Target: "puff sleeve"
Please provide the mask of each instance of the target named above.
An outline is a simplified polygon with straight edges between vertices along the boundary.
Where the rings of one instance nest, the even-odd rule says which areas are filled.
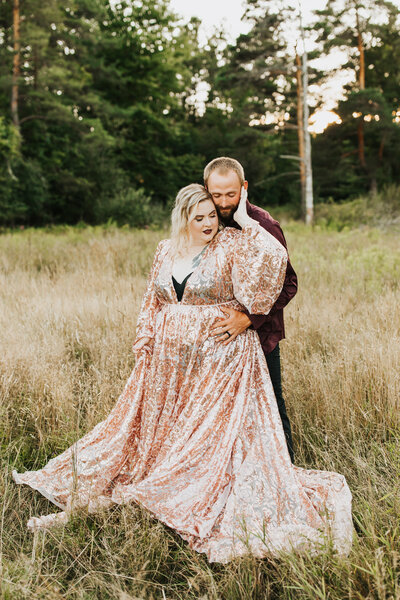
[[[281,243],[258,223],[254,222],[242,228],[241,235],[237,237],[233,255],[232,274],[233,290],[235,298],[252,314],[258,314],[267,315],[280,295],[284,282],[288,258],[287,251]]]
[[[146,290],[143,297],[137,322],[135,343],[141,338],[146,337],[153,338],[155,334],[155,322],[157,313],[160,308],[160,303],[155,291],[155,281],[162,263],[162,261],[166,253],[168,240],[163,240],[159,242],[156,250],[149,276],[148,277]]]

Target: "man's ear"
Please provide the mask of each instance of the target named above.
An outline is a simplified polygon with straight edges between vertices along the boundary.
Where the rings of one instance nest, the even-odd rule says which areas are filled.
[[[248,182],[246,179],[243,183],[243,186],[245,190],[248,190]]]

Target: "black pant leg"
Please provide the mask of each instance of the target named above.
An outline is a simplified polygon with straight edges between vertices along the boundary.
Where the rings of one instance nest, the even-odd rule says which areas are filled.
[[[265,355],[272,383],[284,431],[291,461],[294,462],[293,443],[290,422],[286,410],[285,402],[282,393],[281,367],[279,343],[273,351]]]

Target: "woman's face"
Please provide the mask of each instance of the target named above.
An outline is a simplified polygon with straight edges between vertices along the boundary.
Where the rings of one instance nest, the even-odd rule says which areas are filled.
[[[193,210],[195,211],[194,216],[188,225],[189,235],[192,244],[197,245],[203,245],[209,242],[216,234],[218,230],[218,218],[216,208],[212,200],[207,199],[200,202]]]

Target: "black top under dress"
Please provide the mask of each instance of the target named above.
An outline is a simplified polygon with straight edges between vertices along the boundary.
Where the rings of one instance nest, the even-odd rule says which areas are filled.
[[[179,303],[182,299],[185,287],[188,279],[192,273],[189,273],[183,280],[181,283],[177,282],[175,278],[172,275],[172,279],[175,291],[177,296],[177,298]]]

